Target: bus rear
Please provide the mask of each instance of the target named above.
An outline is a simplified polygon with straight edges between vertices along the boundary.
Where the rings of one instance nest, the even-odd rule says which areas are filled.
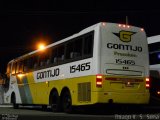
[[[149,73],[149,68],[148,49],[147,44],[146,35],[143,29],[136,27],[126,25],[122,25],[110,23],[104,23],[100,25],[100,43],[99,52],[100,56],[99,61],[100,67],[99,69],[100,71],[96,78],[96,84],[99,92],[100,90],[99,101],[103,103],[104,102],[118,103],[133,104],[145,104],[149,102],[149,77],[148,79]]]

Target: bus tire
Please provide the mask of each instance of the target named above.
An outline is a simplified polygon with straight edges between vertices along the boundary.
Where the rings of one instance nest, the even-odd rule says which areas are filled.
[[[14,109],[18,109],[19,107],[18,103],[17,105],[16,102],[16,97],[14,93],[13,92],[11,99],[11,103],[12,101],[13,107]]]
[[[46,111],[47,109],[47,105],[42,105],[42,111]]]
[[[72,101],[71,96],[69,91],[65,91],[62,97],[62,105],[63,111],[67,113],[71,113],[72,111]]]
[[[53,91],[51,94],[51,103],[50,103],[52,111],[55,112],[60,112],[61,111],[60,100],[59,96],[57,91]]]

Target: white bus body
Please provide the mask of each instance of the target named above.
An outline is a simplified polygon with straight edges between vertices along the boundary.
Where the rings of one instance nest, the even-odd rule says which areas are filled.
[[[25,61],[26,58],[30,58],[36,54],[41,54],[41,50],[37,50],[25,55],[15,59],[9,62],[7,74],[8,74],[10,79],[8,91],[5,93],[4,98],[5,103],[15,102],[15,104],[41,104],[48,105],[52,91],[56,89],[59,96],[63,98],[64,92],[67,88],[70,92],[72,100],[72,105],[90,105],[98,103],[110,103],[108,102],[118,103],[145,104],[149,102],[149,94],[148,85],[149,69],[148,50],[146,36],[145,32],[140,28],[132,26],[115,24],[116,23],[99,23],[87,28],[72,36],[47,46],[46,46],[45,50],[50,50],[52,48],[60,47],[64,45],[64,53],[61,57],[61,62],[57,63],[57,65],[53,63],[46,67],[47,66],[40,67],[27,72],[23,71],[19,72],[17,67],[14,68],[15,65],[19,65],[21,61]],[[74,53],[74,55],[80,55],[75,59],[71,59],[67,56],[73,56],[72,52],[68,54],[67,48],[66,46],[70,44],[70,41],[74,41],[74,39],[78,39],[82,37],[82,46],[80,51],[78,51],[83,53]],[[86,42],[88,33],[92,33],[90,34],[93,35],[93,42],[90,44]],[[12,100],[12,96],[16,96],[16,101]],[[20,73],[24,73],[22,77],[17,77],[22,74]],[[91,49],[84,47],[88,45]],[[89,55],[85,55],[88,51]],[[81,46],[80,43],[77,47]],[[81,42],[77,40],[76,42]],[[75,45],[78,43],[74,43]]]

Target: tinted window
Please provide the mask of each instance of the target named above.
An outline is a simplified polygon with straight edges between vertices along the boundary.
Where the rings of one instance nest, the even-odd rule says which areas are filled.
[[[41,51],[25,58],[23,60],[19,61],[16,69],[16,73],[18,73],[22,71],[27,72],[35,70],[41,69],[52,66],[63,64],[75,61],[80,60],[94,56],[93,55],[93,32],[90,32],[85,34],[67,41],[61,44],[56,45],[50,48],[48,48],[43,51]],[[8,70],[6,71],[9,71],[9,68],[7,68]],[[14,68],[13,71],[15,71]]]
[[[74,39],[67,43],[66,48],[66,59],[73,59],[78,58],[82,56],[82,42],[83,42],[82,38],[76,38],[78,39]]]
[[[7,67],[7,73],[8,75],[11,71],[11,64],[8,64]]]
[[[56,64],[57,62],[57,51],[58,51],[57,47],[53,46],[51,49],[51,64]]]
[[[12,66],[12,74],[15,74],[16,68],[16,64],[18,63],[14,62]]]
[[[64,45],[60,45],[59,47],[58,45],[57,54],[57,58],[58,62],[60,62],[64,61]]]
[[[84,55],[91,55],[93,50],[93,35],[92,34],[90,35],[85,37],[84,42]]]

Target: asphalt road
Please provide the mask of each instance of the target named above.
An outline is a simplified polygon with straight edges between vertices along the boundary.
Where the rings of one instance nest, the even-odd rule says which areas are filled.
[[[44,111],[40,108],[42,107],[22,107],[22,106],[18,109],[13,109],[12,106],[4,105],[0,105],[0,119],[3,120],[137,120],[135,119],[142,120],[160,120],[160,106],[145,106],[142,108],[136,108],[132,109],[124,107],[120,108],[121,107],[113,108],[115,109],[111,111],[113,112],[107,112],[108,109],[99,110],[95,109],[87,109],[86,111],[78,109],[75,113],[71,114],[63,113],[53,113],[49,107],[46,111]]]

